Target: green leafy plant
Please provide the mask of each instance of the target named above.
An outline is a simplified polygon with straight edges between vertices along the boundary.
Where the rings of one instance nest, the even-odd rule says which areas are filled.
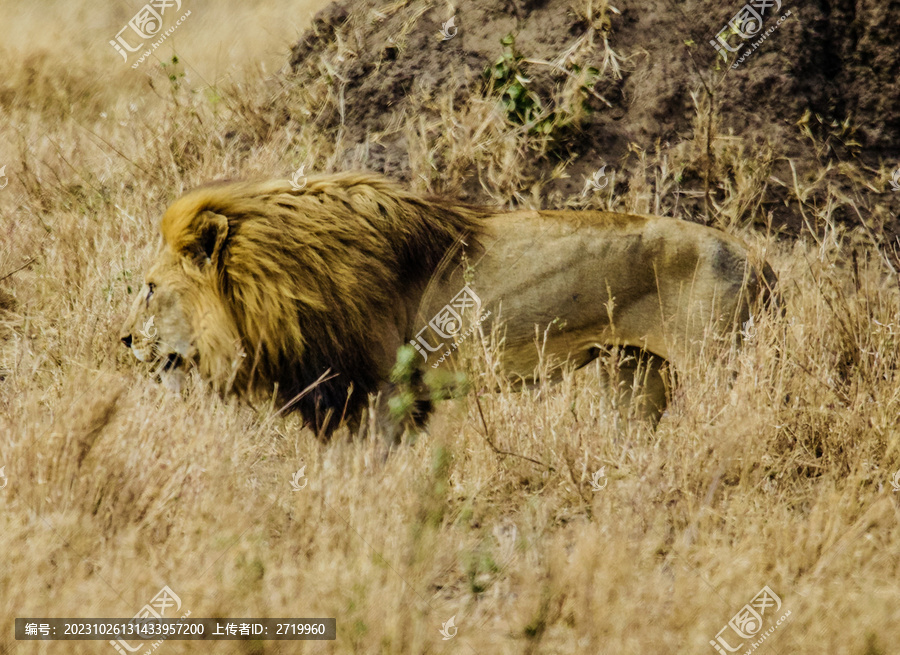
[[[163,61],[161,64],[163,71],[166,75],[170,83],[173,95],[181,88],[182,80],[185,76],[184,68],[177,55],[174,55],[169,62]]]
[[[484,75],[489,79],[489,92],[499,94],[501,105],[511,121],[521,124],[529,123],[537,120],[544,111],[539,97],[526,86],[531,82],[526,76],[523,63],[524,57],[515,49],[515,38],[511,33],[500,39],[503,50],[501,57],[491,66],[485,69]]]
[[[500,104],[510,121],[517,124],[530,126],[530,133],[552,136],[576,123],[579,114],[591,112],[588,100],[588,94],[600,76],[600,71],[594,67],[584,68],[573,63],[560,70],[577,80],[577,100],[582,112],[574,111],[563,103],[558,103],[552,108],[546,108],[539,95],[531,87],[527,67],[529,63],[516,48],[514,35],[508,34],[500,40],[504,52],[492,66],[487,67],[483,73],[489,94],[498,95]]]

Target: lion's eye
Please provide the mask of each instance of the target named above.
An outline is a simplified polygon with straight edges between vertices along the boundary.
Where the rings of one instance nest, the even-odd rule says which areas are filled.
[[[154,293],[156,286],[154,283],[148,283],[148,292],[145,301],[147,304]]]

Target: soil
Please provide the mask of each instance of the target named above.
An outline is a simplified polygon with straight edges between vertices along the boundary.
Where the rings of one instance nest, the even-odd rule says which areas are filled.
[[[555,156],[569,161],[567,178],[552,181],[548,190],[564,196],[580,193],[584,176],[606,164],[633,171],[639,165],[631,143],[649,151],[673,150],[696,139],[697,111],[691,93],[703,99],[710,90],[718,117],[714,135],[735,137],[747,157],[760,160],[770,181],[756,210],[757,218],[771,214],[777,224],[797,232],[802,224],[792,177],[814,188],[806,203],[824,202],[827,187],[846,200],[836,204],[835,219],[853,223],[862,215],[878,228],[896,235],[900,198],[886,182],[900,161],[900,87],[900,0],[786,0],[752,1],[767,6],[761,33],[744,42],[737,34],[728,39],[732,47],[743,41],[743,53],[788,10],[791,14],[734,70],[734,56],[724,62],[709,43],[741,8],[744,2],[614,0],[603,31],[613,51],[623,58],[621,80],[604,75],[592,89],[609,104],[589,98],[591,111]],[[322,54],[340,44],[349,55],[330,61],[335,77],[344,81],[343,142],[345,163],[365,166],[402,180],[410,177],[409,155],[402,130],[390,129],[412,111],[428,113],[429,103],[420,100],[450,93],[458,107],[468,96],[485,93],[482,72],[502,55],[501,37],[514,33],[516,50],[529,59],[554,59],[589,28],[583,9],[590,0],[481,0],[457,5],[414,0],[389,3],[359,0],[331,5],[317,16],[312,29],[295,46],[289,63],[296,77],[321,72]],[[538,95],[548,99],[564,77],[537,71],[530,83]],[[703,190],[706,161],[699,158],[695,170],[687,169],[680,183],[686,192]],[[337,130],[342,118],[334,107],[317,117],[323,130]],[[685,211],[689,218],[702,214],[700,193],[686,193]],[[468,201],[487,200],[479,184],[460,190]],[[455,15],[455,37],[441,41],[441,25]],[[546,153],[529,162],[537,169],[549,167]],[[629,185],[628,175],[620,175],[616,184]],[[597,51],[594,65],[601,66],[602,53]]]

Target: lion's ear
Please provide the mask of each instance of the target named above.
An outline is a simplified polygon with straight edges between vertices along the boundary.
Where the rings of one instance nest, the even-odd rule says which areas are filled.
[[[191,226],[190,237],[181,244],[181,250],[183,254],[192,260],[200,267],[210,263],[218,263],[228,236],[229,227],[227,217],[210,211],[204,211],[196,216]]]

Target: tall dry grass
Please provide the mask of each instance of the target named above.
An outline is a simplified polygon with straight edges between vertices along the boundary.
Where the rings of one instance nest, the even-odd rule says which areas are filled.
[[[900,636],[898,499],[889,482],[900,467],[898,357],[900,294],[887,250],[876,247],[878,225],[849,230],[832,220],[836,207],[852,208],[854,201],[825,177],[783,182],[802,203],[809,231],[794,241],[747,225],[766,221],[754,201],[771,180],[731,137],[714,143],[722,171],[716,221],[770,260],[780,275],[785,314],[762,316],[748,332],[742,350],[712,349],[680,373],[674,401],[656,433],[622,421],[600,381],[602,362],[521,394],[474,392],[441,405],[428,434],[382,461],[378,442],[340,436],[324,445],[290,417],[216,396],[195,379],[183,400],[155,385],[117,343],[118,329],[156,242],[156,222],[167,204],[186,188],[219,176],[285,176],[303,162],[330,171],[339,150],[332,139],[300,119],[282,124],[265,105],[287,106],[303,117],[338,97],[328,81],[299,89],[286,78],[266,78],[257,67],[280,41],[283,56],[293,34],[286,21],[302,25],[312,6],[270,0],[258,14],[235,3],[197,8],[175,36],[180,63],[125,69],[105,43],[133,10],[47,2],[42,10],[19,7],[4,28],[4,60],[22,62],[0,84],[0,160],[11,183],[0,192],[0,461],[9,482],[0,492],[0,653],[112,653],[105,642],[14,642],[13,617],[130,617],[165,584],[172,588],[195,617],[337,617],[336,642],[167,642],[165,652],[268,653],[714,653],[708,641],[766,584],[780,596],[790,619],[763,644],[774,653],[889,653]],[[540,179],[522,184],[515,129],[477,98],[465,107],[444,106],[440,125],[407,124],[417,184],[452,188],[465,160],[480,165],[482,185],[501,203],[540,199]],[[701,107],[696,138],[670,151],[636,148],[640,168],[625,193],[602,192],[573,204],[680,215],[678,178],[704,156]],[[449,180],[435,182],[429,152],[446,158]],[[292,492],[290,477],[304,465],[309,485]],[[453,615],[460,632],[446,642],[438,630]],[[603,466],[607,487],[594,492],[589,480]],[[867,183],[884,186],[888,171]]]

